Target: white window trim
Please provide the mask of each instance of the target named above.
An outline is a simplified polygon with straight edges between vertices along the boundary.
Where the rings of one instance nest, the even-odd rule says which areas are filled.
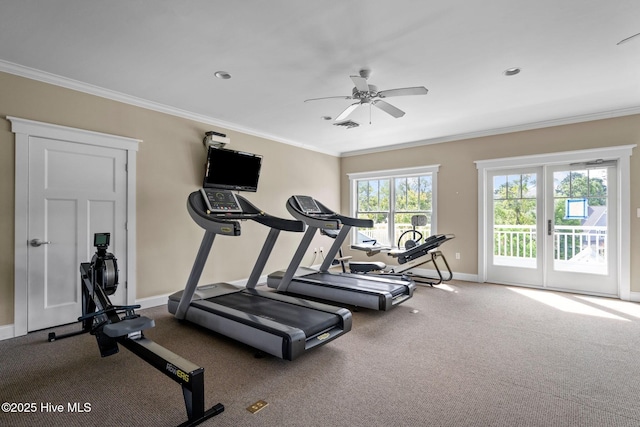
[[[621,300],[629,300],[640,301],[640,294],[632,296],[630,286],[630,236],[628,232],[630,228],[630,158],[632,151],[637,145],[629,145],[543,154],[484,160],[475,162],[478,170],[478,282],[486,282],[487,272],[487,257],[485,248],[489,237],[486,222],[489,207],[487,205],[487,184],[488,172],[496,170],[565,164],[575,162],[591,161],[598,158],[609,160],[617,160],[618,176],[618,192],[617,199],[619,204],[618,209],[618,260],[619,296]]]
[[[398,178],[423,175],[431,173],[432,179],[432,201],[431,224],[432,235],[437,232],[437,177],[440,164],[417,167],[361,172],[347,173],[350,183],[350,204],[349,208],[351,216],[355,216],[357,204],[357,183],[359,180],[372,179],[379,179]],[[390,189],[392,194],[389,197],[393,197],[393,189]],[[352,236],[352,240],[356,237]]]

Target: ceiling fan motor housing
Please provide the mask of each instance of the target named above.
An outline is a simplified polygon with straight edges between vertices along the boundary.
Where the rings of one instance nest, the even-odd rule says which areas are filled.
[[[352,98],[355,99],[366,100],[364,101],[374,98],[378,95],[378,91],[377,86],[369,84],[368,86],[369,90],[367,92],[363,91],[359,91],[356,87],[353,88],[352,93]]]

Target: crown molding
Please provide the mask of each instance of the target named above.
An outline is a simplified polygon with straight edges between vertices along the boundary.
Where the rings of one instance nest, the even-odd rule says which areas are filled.
[[[341,156],[339,152],[323,150],[316,147],[270,134],[262,132],[233,123],[223,121],[204,115],[169,106],[104,88],[76,80],[2,60],[0,60],[0,72],[3,72],[61,87],[104,98],[146,109],[167,114],[178,117],[254,136],[312,151],[337,157]]]
[[[0,59],[0,71],[26,78],[85,93],[135,106],[210,125],[258,137],[312,151],[337,157],[349,157],[448,142],[498,135],[598,120],[640,114],[640,106],[608,111],[516,125],[467,133],[451,135],[368,149],[341,152],[329,150],[323,150],[317,147],[284,138],[233,123],[220,120],[207,116],[147,100],[61,76],[6,61]]]
[[[640,106],[628,108],[568,117],[550,120],[528,123],[461,134],[450,135],[443,137],[421,140],[389,146],[345,152],[340,153],[340,157],[348,157],[389,151],[393,150],[410,148],[434,144],[477,138],[552,127],[619,117],[640,114]]]

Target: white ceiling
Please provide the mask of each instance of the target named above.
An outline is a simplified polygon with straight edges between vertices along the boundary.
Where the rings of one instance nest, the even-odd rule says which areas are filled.
[[[0,0],[0,71],[10,72],[204,121],[214,130],[224,127],[336,155],[464,138],[616,116],[640,113],[640,36],[620,45],[616,43],[640,32],[640,0],[422,0],[241,1],[185,0]],[[428,95],[387,98],[388,102],[407,112],[398,120],[375,108],[371,110],[361,106],[350,118],[361,125],[351,129],[335,126],[321,116],[335,117],[354,101],[335,99],[304,103],[304,99],[352,94],[352,79],[362,67],[373,70],[369,82],[380,90],[416,86],[428,87]],[[521,66],[521,74],[505,78],[504,69]],[[218,70],[228,71],[233,77],[224,81],[213,76]]]

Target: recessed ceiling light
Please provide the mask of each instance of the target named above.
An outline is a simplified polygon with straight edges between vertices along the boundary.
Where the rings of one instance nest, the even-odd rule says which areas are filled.
[[[219,78],[220,79],[230,79],[231,77],[231,76],[228,72],[224,71],[218,71],[214,73],[215,77]]]
[[[503,73],[506,76],[512,76],[520,73],[521,69],[517,67],[513,67],[505,70]]]

